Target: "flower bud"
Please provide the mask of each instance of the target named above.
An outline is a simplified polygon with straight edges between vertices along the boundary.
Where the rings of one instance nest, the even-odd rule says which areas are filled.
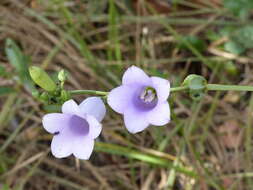
[[[200,100],[202,97],[206,89],[206,86],[207,82],[205,78],[199,75],[192,74],[188,76],[187,76],[183,83],[184,86],[188,86],[191,98],[195,100]]]
[[[67,78],[67,74],[65,70],[61,70],[60,72],[59,70],[58,77],[59,81],[64,82]]]

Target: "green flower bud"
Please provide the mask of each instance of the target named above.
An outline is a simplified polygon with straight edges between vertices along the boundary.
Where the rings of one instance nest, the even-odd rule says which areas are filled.
[[[35,83],[45,90],[51,92],[56,90],[56,85],[55,83],[44,70],[38,67],[34,66],[30,67],[29,68],[29,72],[32,79]]]
[[[65,70],[61,70],[58,74],[58,77],[59,81],[64,82],[67,78],[67,74]]]
[[[183,83],[184,86],[188,86],[191,98],[195,100],[200,100],[203,96],[204,92],[205,94],[206,86],[207,82],[205,78],[201,76],[193,74],[187,76]]]

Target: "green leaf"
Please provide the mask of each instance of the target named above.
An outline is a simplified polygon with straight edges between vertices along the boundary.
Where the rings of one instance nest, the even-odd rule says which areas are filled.
[[[28,64],[30,61],[28,57],[23,54],[21,50],[16,44],[14,41],[8,38],[6,41],[5,47],[5,51],[8,59],[10,63],[15,69],[17,73],[22,84],[25,85],[31,92],[34,88],[34,85],[30,77],[28,70]]]
[[[251,0],[224,0],[224,7],[226,8],[236,16],[237,16],[242,19],[244,19],[244,20],[248,18],[253,7],[253,1]]]
[[[206,46],[205,42],[196,36],[195,36],[189,35],[191,36],[187,36],[183,37],[183,40],[186,41],[199,51],[201,52],[205,50]],[[179,48],[186,49],[188,49],[185,44],[186,43],[180,42],[179,44]]]
[[[238,55],[243,54],[241,53],[245,52],[246,49],[240,44],[233,41],[229,41],[225,43],[224,48],[225,50],[231,53]]]
[[[43,105],[43,109],[47,112],[50,113],[54,113],[62,111],[61,110],[61,105],[53,104],[55,105]]]
[[[32,79],[35,83],[45,90],[51,92],[55,91],[57,87],[55,83],[47,73],[42,69],[39,67],[33,66],[29,68],[29,72]]]
[[[245,26],[235,31],[231,36],[231,38],[234,42],[239,44],[240,45],[244,48],[249,49],[249,48],[253,48],[253,25],[248,25],[246,26]]]

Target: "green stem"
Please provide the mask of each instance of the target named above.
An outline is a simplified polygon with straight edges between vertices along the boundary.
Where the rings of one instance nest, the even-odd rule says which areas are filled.
[[[174,92],[187,90],[188,88],[188,86],[181,86],[177,87],[174,87],[170,88],[170,92]]]
[[[211,84],[207,84],[206,86],[206,90],[209,91],[253,91],[253,86],[247,86],[233,85],[229,85]],[[109,92],[100,91],[88,90],[74,90],[69,92],[71,93],[69,94],[74,95],[84,95],[82,94],[93,95],[104,96],[108,95]],[[178,87],[172,87],[170,90],[170,92],[177,92],[181,91],[188,90],[188,87],[186,86],[180,86]]]
[[[71,93],[69,94],[74,95],[83,95],[81,94],[94,95],[105,96],[109,93],[107,92],[100,91],[88,90],[74,90],[69,92]]]
[[[227,85],[211,84],[207,84],[206,87],[207,90],[218,91],[253,91],[253,86],[249,86],[233,85]]]

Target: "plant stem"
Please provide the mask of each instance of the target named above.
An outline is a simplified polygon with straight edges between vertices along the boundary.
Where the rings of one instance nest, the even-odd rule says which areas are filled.
[[[71,93],[69,94],[74,95],[83,95],[81,94],[94,95],[105,96],[109,93],[107,92],[100,91],[88,90],[74,90],[69,92]]]
[[[181,86],[177,87],[174,87],[170,88],[170,92],[174,92],[187,90],[188,88],[188,86]]]
[[[207,84],[206,87],[207,90],[223,91],[253,91],[253,86],[248,86],[232,85],[228,85],[212,84]]]
[[[253,91],[253,86],[247,86],[233,85],[229,85],[211,84],[207,84],[206,86],[206,90],[209,91]],[[69,92],[71,93],[69,94],[74,95],[84,95],[82,94],[93,95],[104,96],[108,95],[109,92],[100,91],[88,90],[74,90]],[[170,90],[170,92],[177,92],[187,90],[189,89],[188,86],[180,86],[176,87],[172,87]]]

